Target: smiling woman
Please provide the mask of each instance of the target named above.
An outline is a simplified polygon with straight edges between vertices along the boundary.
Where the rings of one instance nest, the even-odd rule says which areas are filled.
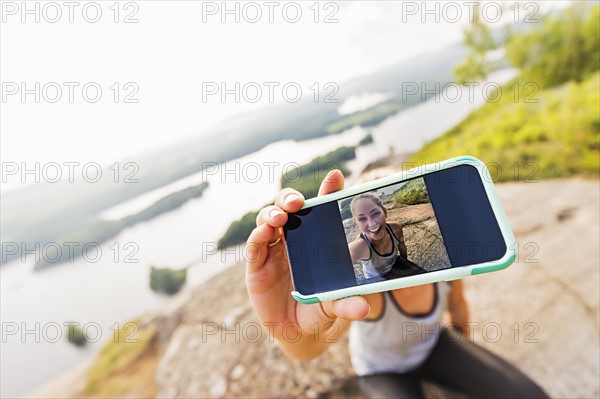
[[[339,201],[340,211],[342,215],[345,233],[357,283],[362,284],[412,275],[452,267],[445,247],[424,181],[420,178],[401,184],[387,187],[377,192],[370,192]]]
[[[408,260],[406,245],[404,241],[403,226],[397,222],[387,223],[387,210],[381,202],[380,198],[370,192],[356,196],[351,200],[350,207],[354,220],[360,231],[359,236],[349,244],[349,248],[353,264],[359,264],[362,269],[362,276],[357,272],[357,281],[365,279],[369,282],[382,277],[387,278],[393,276],[398,277],[403,269],[411,274],[423,272],[422,268]]]

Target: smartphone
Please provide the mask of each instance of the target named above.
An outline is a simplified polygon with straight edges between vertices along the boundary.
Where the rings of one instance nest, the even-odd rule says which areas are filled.
[[[489,170],[483,162],[471,156],[461,156],[437,163],[417,167],[374,181],[308,200],[300,211],[290,214],[283,230],[294,289],[292,296],[301,303],[312,303],[442,281],[449,281],[472,275],[504,269],[514,262],[517,253],[514,236],[496,193]]]

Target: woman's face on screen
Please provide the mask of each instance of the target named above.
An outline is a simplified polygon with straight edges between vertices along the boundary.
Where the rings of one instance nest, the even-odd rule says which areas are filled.
[[[368,198],[360,198],[354,205],[355,221],[361,232],[362,232],[371,240],[379,240],[385,237],[386,216],[384,210],[372,200]]]

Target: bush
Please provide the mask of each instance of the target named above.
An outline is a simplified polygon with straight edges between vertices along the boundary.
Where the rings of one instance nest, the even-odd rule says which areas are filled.
[[[253,211],[246,214],[240,219],[232,223],[222,237],[218,240],[218,249],[220,250],[232,245],[245,242],[256,225],[256,218],[258,214],[258,211]]]
[[[68,342],[78,347],[81,347],[87,344],[87,339],[82,329],[76,325],[70,323],[68,326],[67,338]]]
[[[327,173],[331,170],[338,167],[346,176],[349,172],[345,166],[345,162],[356,157],[355,150],[356,147],[342,147],[319,157],[315,158],[308,164],[303,165],[293,169],[284,174],[281,179],[282,188],[291,187],[301,192],[307,198],[316,196],[321,182]],[[222,237],[218,240],[218,249],[223,249],[229,246],[245,242],[256,225],[255,221],[259,211],[254,211],[246,214],[240,219],[232,223]]]
[[[599,176],[600,126],[598,112],[600,105],[600,73],[596,73],[581,83],[570,82],[561,86],[534,92],[519,78],[502,87],[504,95],[497,103],[487,103],[445,134],[432,141],[411,157],[410,161],[418,164],[435,162],[452,157],[466,154],[475,156],[490,164],[490,172],[494,182],[509,181],[534,182],[541,178],[569,177],[574,175]],[[526,100],[527,96],[531,96],[531,100]]]
[[[392,194],[391,199],[392,200],[398,203],[406,205],[414,205],[418,204],[429,203],[430,199],[428,195],[424,181],[421,177],[410,181],[397,190]]]
[[[344,220],[348,219],[352,217],[352,213],[350,208],[351,200],[352,202],[352,197],[348,198],[341,201],[340,211],[342,220]]]
[[[179,270],[167,268],[156,268],[152,266],[150,274],[150,288],[156,292],[163,292],[170,295],[177,293],[185,283],[187,278],[187,269],[181,269]]]
[[[373,137],[371,133],[369,132],[360,140],[358,144],[359,146],[366,145],[374,142]]]
[[[284,174],[281,179],[281,184],[282,188],[291,187],[301,192],[307,198],[316,197],[321,183],[321,182],[328,172],[336,168],[342,171],[345,175],[349,174],[349,170],[345,166],[345,162],[356,157],[355,151],[356,147],[341,147],[320,157],[315,158],[309,163],[293,169]]]
[[[149,368],[155,347],[157,327],[155,322],[145,325],[138,320],[133,320],[124,324],[117,330],[112,331],[111,337],[93,361],[88,370],[86,384],[81,396],[87,398],[117,398],[132,397],[129,390],[137,384],[150,382],[142,379],[149,377],[143,374],[149,372],[142,369]],[[141,370],[135,370],[141,366]],[[146,355],[150,357],[145,359]]]
[[[558,15],[544,18],[540,28],[524,34],[516,34],[508,40],[506,47],[506,55],[513,65],[520,69],[523,78],[534,82],[542,88],[554,87],[570,80],[580,82],[584,80],[600,68],[600,37],[599,33],[600,7],[596,6],[590,9],[588,5],[581,3],[576,3]]]

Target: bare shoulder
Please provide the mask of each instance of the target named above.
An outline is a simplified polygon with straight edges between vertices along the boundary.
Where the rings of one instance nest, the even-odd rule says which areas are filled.
[[[391,222],[389,223],[388,223],[395,235],[399,238],[403,236],[403,225],[398,222]]]
[[[354,241],[349,244],[349,249],[353,262],[357,262],[360,259],[368,259],[370,256],[370,251],[367,245],[364,240],[359,237],[357,237]]]

